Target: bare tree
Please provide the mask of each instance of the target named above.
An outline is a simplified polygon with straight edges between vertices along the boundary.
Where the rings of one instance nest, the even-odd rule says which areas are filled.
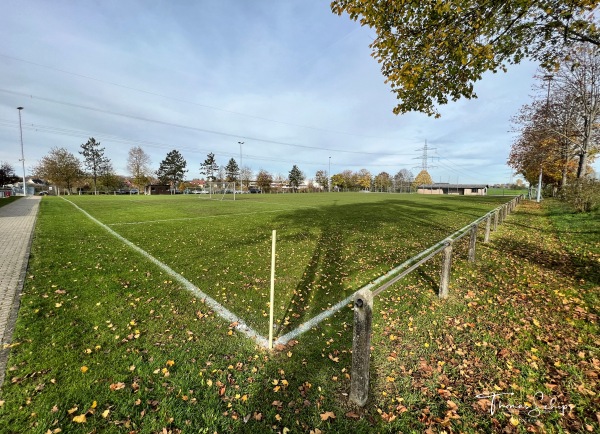
[[[250,181],[251,181],[253,174],[253,173],[252,169],[248,166],[242,166],[240,170],[240,176],[242,184],[248,189]]]
[[[139,146],[134,146],[129,151],[127,163],[127,168],[133,179],[133,184],[137,186],[139,190],[143,189],[150,178],[151,172],[150,166],[151,162],[149,155]]]
[[[583,45],[571,51],[556,74],[556,80],[560,85],[564,94],[570,95],[570,100],[576,107],[574,128],[578,130],[580,138],[577,151],[579,159],[577,178],[580,178],[586,174],[587,165],[590,153],[600,147],[599,141],[600,111],[600,46]]]

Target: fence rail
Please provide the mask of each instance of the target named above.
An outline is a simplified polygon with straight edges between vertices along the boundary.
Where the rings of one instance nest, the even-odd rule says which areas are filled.
[[[519,195],[455,232],[446,238],[409,259],[381,277],[357,291],[354,297],[353,343],[350,400],[361,407],[365,405],[368,397],[369,381],[370,342],[373,305],[373,299],[423,264],[442,252],[442,261],[438,297],[444,299],[448,297],[453,247],[454,243],[470,234],[468,257],[468,262],[474,262],[476,258],[476,245],[479,226],[482,222],[486,222],[485,228],[484,243],[489,243],[490,231],[496,231],[498,227],[523,199],[523,195]]]

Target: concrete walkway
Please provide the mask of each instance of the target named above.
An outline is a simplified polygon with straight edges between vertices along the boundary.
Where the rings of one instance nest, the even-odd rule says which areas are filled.
[[[30,196],[15,201],[0,208],[0,355],[0,387],[4,379],[12,335],[18,312],[20,296],[25,279],[34,227],[41,197]]]

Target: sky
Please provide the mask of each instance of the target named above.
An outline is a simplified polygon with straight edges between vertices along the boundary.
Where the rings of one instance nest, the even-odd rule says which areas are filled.
[[[475,86],[479,99],[455,101],[439,108],[441,119],[418,113],[392,114],[396,101],[368,47],[375,32],[329,10],[329,1],[303,0],[201,0],[197,1],[119,0],[46,1],[4,0],[0,3],[0,144],[0,161],[8,162],[22,175],[18,106],[22,108],[23,150],[27,175],[53,147],[64,147],[76,156],[90,136],[100,142],[118,174],[127,175],[126,162],[129,149],[138,145],[150,156],[154,171],[170,150],[177,149],[187,161],[187,179],[200,178],[200,165],[212,151],[219,166],[233,159],[257,173],[260,168],[286,177],[294,164],[310,179],[318,171],[368,170],[374,175],[384,171],[392,175],[405,168],[416,174],[421,170],[424,144],[428,147],[427,169],[435,182],[498,184],[517,180],[506,162],[514,137],[510,120],[523,104],[530,103],[536,65],[528,62],[510,67],[507,73],[487,74]]]

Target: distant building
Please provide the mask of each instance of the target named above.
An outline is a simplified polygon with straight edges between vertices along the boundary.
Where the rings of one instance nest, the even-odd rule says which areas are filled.
[[[144,189],[144,194],[149,195],[171,194],[173,194],[169,185],[147,185]]]
[[[426,185],[419,185],[417,189],[417,193],[422,194],[458,195],[487,195],[488,186],[481,184],[460,184],[438,183]]]

